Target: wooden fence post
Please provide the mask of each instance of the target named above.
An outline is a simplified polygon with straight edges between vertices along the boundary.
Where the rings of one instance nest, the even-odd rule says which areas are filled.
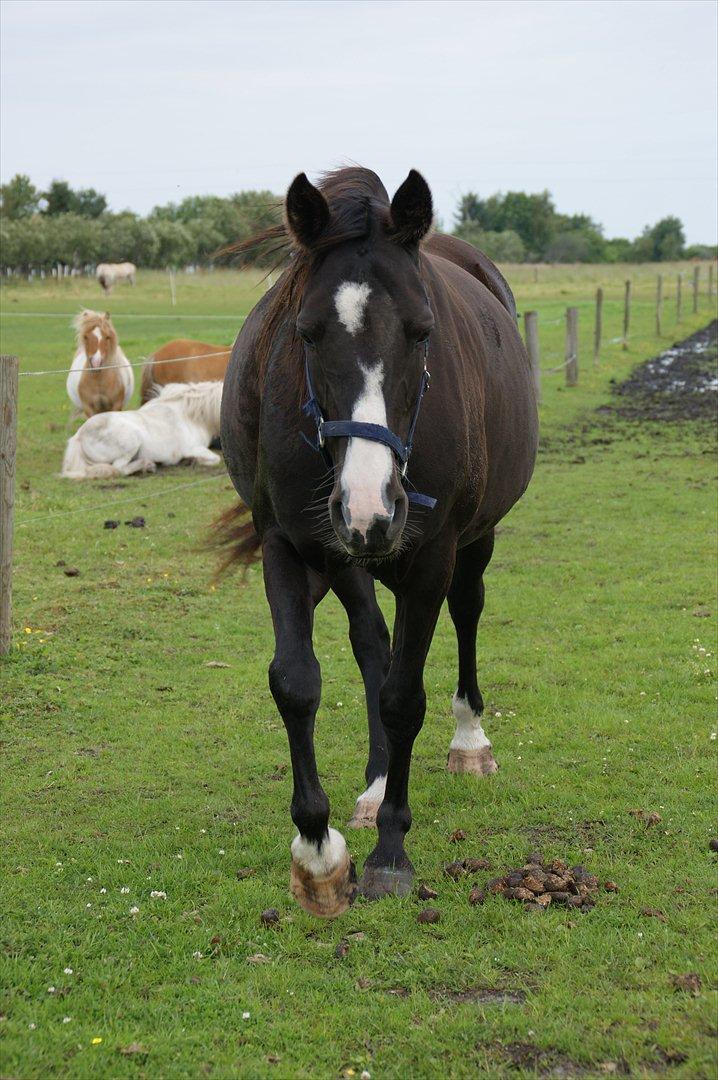
[[[714,267],[712,261],[708,268],[708,296],[709,302],[712,302],[713,296],[713,285]]]
[[[0,651],[0,656],[6,655],[10,648],[11,632],[11,606],[13,519],[15,475],[15,465],[17,438],[17,412],[19,360],[16,356],[1,355],[0,360]]]
[[[529,311],[524,314],[525,342],[533,375],[537,402],[541,402],[541,384],[540,361],[538,331],[538,315],[536,311]]]
[[[565,347],[566,365],[566,386],[575,386],[578,382],[578,308],[572,307],[566,310],[566,343]]]
[[[682,294],[682,274],[678,272],[677,279],[676,304],[676,318],[677,322],[681,322]]]
[[[699,263],[694,266],[693,281],[693,313],[697,313],[698,311],[699,283],[700,269]]]
[[[623,342],[622,346],[623,350],[628,350],[628,340],[630,325],[631,291],[631,282],[629,278],[625,283],[624,310],[623,333]]]
[[[600,351],[602,331],[602,317],[603,291],[601,287],[598,287],[596,293],[595,323],[594,338],[594,364],[598,363]]]
[[[171,299],[171,304],[174,308],[176,305],[175,273],[173,267],[168,267],[169,282]]]
[[[657,278],[656,297],[656,335],[660,337],[661,333],[662,303],[662,293],[663,281],[662,276],[660,273]]]

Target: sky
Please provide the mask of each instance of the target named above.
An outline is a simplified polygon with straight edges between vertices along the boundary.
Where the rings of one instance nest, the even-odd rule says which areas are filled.
[[[548,189],[563,213],[587,212],[603,225],[606,236],[634,236],[667,213],[682,218],[688,242],[715,243],[718,235],[716,199],[717,6],[713,0],[438,0],[93,0],[3,0],[0,9],[0,178],[26,172],[40,188],[57,178],[107,193],[111,208],[147,212],[152,206],[196,194],[226,194],[251,187],[283,193],[297,171],[312,176],[352,160],[378,171],[391,195],[412,166],[428,178],[443,227],[451,227],[457,202],[463,193]]]

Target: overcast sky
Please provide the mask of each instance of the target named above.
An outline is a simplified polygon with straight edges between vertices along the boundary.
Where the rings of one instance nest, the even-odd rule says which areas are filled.
[[[296,171],[316,173],[351,159],[376,169],[392,193],[412,165],[420,169],[431,184],[439,214],[447,227],[461,193],[549,189],[563,212],[587,211],[604,225],[607,236],[635,236],[644,226],[671,212],[682,218],[689,242],[716,242],[716,5],[713,0],[498,0],[261,0],[158,0],[2,0],[1,175],[25,172],[41,187],[57,176],[107,193],[112,209],[148,210],[154,205],[198,193],[225,194],[248,187],[283,192]]]

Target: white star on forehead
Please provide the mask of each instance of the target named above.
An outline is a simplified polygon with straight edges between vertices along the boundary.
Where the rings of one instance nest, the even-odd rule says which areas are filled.
[[[366,306],[371,290],[367,283],[346,282],[341,284],[335,293],[334,300],[338,316],[340,321],[349,334],[355,335],[361,327],[364,320]]]

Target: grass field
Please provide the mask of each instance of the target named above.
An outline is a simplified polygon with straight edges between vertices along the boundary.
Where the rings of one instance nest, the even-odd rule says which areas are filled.
[[[545,367],[562,360],[564,308],[575,303],[580,311],[580,383],[566,390],[561,373],[546,377],[541,411],[543,444],[533,484],[502,527],[488,578],[478,666],[499,773],[488,781],[445,773],[456,666],[452,625],[443,613],[427,667],[428,716],[414,754],[410,851],[420,880],[438,889],[439,924],[419,926],[416,897],[357,905],[335,924],[318,923],[295,906],[288,893],[291,776],[286,739],[265,682],[274,643],[259,570],[213,587],[211,559],[197,548],[208,523],[233,498],[227,476],[183,467],[114,484],[62,482],[58,475],[69,408],[62,375],[21,378],[13,648],[1,668],[4,757],[3,925],[0,1074],[10,1077],[335,1077],[606,1076],[713,1078],[717,1067],[716,857],[708,843],[715,833],[716,724],[715,462],[710,431],[695,425],[632,424],[594,412],[636,363],[708,322],[712,313],[704,292],[696,315],[687,289],[678,327],[670,294],[677,268],[662,267],[667,294],[662,340],[654,330],[655,267],[599,267],[508,269],[521,310],[538,309]],[[18,353],[25,371],[69,367],[73,342],[67,318],[22,318],[25,312],[72,313],[81,305],[110,308],[126,354],[134,361],[174,335],[228,343],[263,287],[257,274],[218,273],[178,278],[178,308],[171,310],[166,276],[141,273],[135,290],[118,287],[106,306],[95,283],[79,279],[4,287],[1,351]],[[327,599],[320,610],[315,638],[325,683],[317,730],[318,760],[337,828],[343,827],[363,786],[366,738],[361,689],[339,604]],[[463,855],[488,858],[498,874],[536,847],[618,883],[585,915],[554,908],[538,916],[496,897],[469,907],[470,878],[454,883],[442,866]],[[604,339],[621,335],[623,279],[635,283],[630,348],[607,344],[596,368],[591,359],[593,293],[605,286]],[[345,834],[360,867],[374,840],[364,832]],[[146,528],[103,529],[104,520],[145,516]],[[675,988],[674,977],[692,973],[701,979],[696,993]],[[281,913],[278,928],[264,928],[259,914],[271,906]],[[661,815],[653,827],[629,813],[635,808]],[[348,954],[335,956],[336,945],[350,934]],[[448,839],[457,827],[468,835],[460,845]]]

